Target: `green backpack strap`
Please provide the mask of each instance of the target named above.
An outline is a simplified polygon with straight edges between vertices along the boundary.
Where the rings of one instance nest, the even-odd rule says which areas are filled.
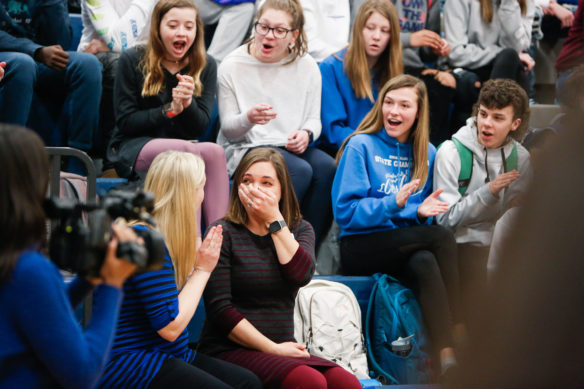
[[[518,156],[517,147],[518,146],[514,145],[510,154],[508,158],[504,159],[505,163],[504,171],[507,172],[514,170],[517,170],[518,166]]]
[[[463,197],[468,187],[472,175],[473,165],[473,157],[472,152],[457,139],[452,137],[451,141],[452,140],[455,145],[459,155],[461,162],[461,167],[458,179],[458,191]]]

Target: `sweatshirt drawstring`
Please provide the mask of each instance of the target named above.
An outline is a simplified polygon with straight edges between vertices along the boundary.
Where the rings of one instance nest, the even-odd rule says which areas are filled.
[[[490,181],[489,171],[488,164],[488,151],[486,147],[484,147],[485,155],[485,166],[486,174],[485,183],[489,183]]]
[[[490,181],[489,171],[488,166],[488,151],[486,147],[484,147],[485,155],[485,166],[486,174],[485,183],[489,183]],[[500,149],[503,166],[503,172],[507,172],[507,164],[503,148]]]

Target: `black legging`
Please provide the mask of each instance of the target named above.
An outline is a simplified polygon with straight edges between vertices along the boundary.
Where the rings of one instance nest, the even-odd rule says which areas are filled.
[[[468,69],[470,70],[478,75],[481,81],[484,82],[490,79],[499,79],[501,78],[514,80],[524,88],[527,86],[527,80],[523,65],[519,58],[518,54],[514,49],[506,48],[499,52],[490,64],[476,69]]]
[[[150,389],[193,388],[224,389],[230,388],[251,389],[259,389],[263,388],[261,381],[254,373],[240,366],[215,358],[197,352],[195,359],[191,365],[177,358],[172,358],[166,361],[154,378],[149,386]]]
[[[372,233],[371,234],[346,236],[341,239],[341,261],[343,273],[349,275],[370,275],[377,272],[387,273],[401,280],[416,293],[431,337],[436,350],[453,346],[451,330],[452,318],[456,323],[460,323],[459,283],[456,242],[452,233],[443,227],[434,225],[422,225]]]

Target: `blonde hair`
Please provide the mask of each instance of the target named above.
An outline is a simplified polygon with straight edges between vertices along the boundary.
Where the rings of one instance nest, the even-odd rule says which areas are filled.
[[[247,212],[239,197],[237,189],[241,183],[244,175],[253,164],[260,162],[270,162],[275,169],[276,175],[281,187],[281,198],[279,204],[279,208],[286,223],[291,230],[297,227],[302,218],[299,205],[294,191],[286,163],[281,153],[273,148],[255,148],[248,152],[242,159],[234,173],[233,178],[233,188],[231,191],[228,208],[224,220],[237,224],[244,225],[248,222]]]
[[[390,25],[390,39],[387,46],[380,56],[373,70],[376,77],[378,86],[384,85],[389,79],[403,73],[402,55],[400,37],[400,27],[397,12],[392,3],[388,0],[367,0],[360,8],[355,19],[352,31],[351,40],[349,44],[343,67],[346,74],[350,81],[356,96],[361,99],[367,97],[373,102],[374,100],[371,83],[371,77],[367,61],[365,43],[363,37],[363,30],[369,17],[375,12],[377,12],[387,19]]]
[[[492,22],[494,12],[493,7],[493,0],[479,0],[481,7],[481,16],[484,21],[488,23]],[[526,0],[517,0],[520,6],[521,14],[525,15],[527,11],[527,5]]]
[[[420,187],[424,186],[428,176],[428,158],[429,136],[429,106],[427,92],[424,82],[417,78],[409,75],[399,75],[386,83],[383,87],[375,104],[372,109],[365,117],[358,127],[343,143],[336,157],[336,162],[339,162],[345,147],[349,140],[354,136],[358,134],[372,134],[384,130],[384,120],[382,110],[383,103],[386,94],[390,91],[405,88],[411,88],[415,90],[417,96],[418,112],[418,116],[409,134],[408,141],[412,142],[413,155],[411,180],[420,179]]]
[[[280,10],[287,13],[291,16],[291,30],[298,30],[299,34],[290,50],[292,57],[286,64],[292,63],[296,58],[301,57],[307,52],[307,40],[304,28],[305,20],[302,7],[298,0],[266,0],[258,10],[254,23],[258,21],[266,10],[271,9]],[[247,42],[251,41],[255,38],[252,36]]]
[[[153,193],[155,197],[155,204],[153,215],[163,236],[175,269],[175,277],[179,291],[184,286],[187,276],[196,264],[196,253],[197,223],[195,201],[197,191],[203,189],[205,178],[205,168],[203,160],[194,154],[177,151],[167,151],[158,155],[153,161],[147,173],[144,189]]]
[[[158,95],[164,86],[165,79],[162,65],[162,61],[164,57],[165,49],[160,37],[160,26],[162,19],[167,12],[174,8],[187,8],[194,9],[196,13],[196,34],[194,42],[185,55],[189,60],[186,74],[194,78],[194,96],[200,96],[202,92],[203,87],[200,76],[206,65],[206,53],[204,43],[204,28],[202,20],[199,14],[198,9],[192,0],[160,0],[154,8],[152,15],[148,41],[144,55],[139,65],[144,77],[144,85],[141,93],[142,97],[153,96]]]

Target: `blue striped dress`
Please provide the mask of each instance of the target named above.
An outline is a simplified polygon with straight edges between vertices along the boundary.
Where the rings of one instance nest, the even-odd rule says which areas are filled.
[[[111,353],[99,385],[102,388],[146,388],[158,372],[165,361],[174,357],[191,364],[195,357],[195,351],[188,347],[188,333],[186,328],[182,333],[173,343],[162,338],[157,331],[169,324],[178,314],[178,292],[175,280],[174,269],[169,253],[165,248],[165,257],[163,269],[136,275],[128,279],[124,285],[124,295],[115,337]]]

